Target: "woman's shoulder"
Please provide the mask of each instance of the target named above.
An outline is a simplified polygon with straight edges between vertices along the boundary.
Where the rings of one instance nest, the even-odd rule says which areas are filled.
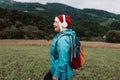
[[[60,43],[64,45],[64,44],[69,43],[70,43],[70,37],[67,35],[63,35],[58,41],[58,45]]]

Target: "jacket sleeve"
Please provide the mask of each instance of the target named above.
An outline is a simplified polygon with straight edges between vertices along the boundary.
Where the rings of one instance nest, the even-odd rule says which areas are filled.
[[[61,73],[65,71],[66,71],[66,67],[68,62],[70,58],[69,59],[70,55],[70,51],[69,53],[70,47],[70,41],[69,36],[64,36],[60,38],[58,42],[57,50],[59,55],[58,62],[57,66],[56,67],[55,72],[53,76],[57,78],[59,78]]]

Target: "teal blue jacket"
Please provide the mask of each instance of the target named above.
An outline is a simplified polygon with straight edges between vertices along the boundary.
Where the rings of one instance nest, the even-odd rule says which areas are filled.
[[[62,35],[60,34],[69,34],[73,36],[77,35],[76,34],[73,30],[72,32],[72,29],[67,29],[67,30],[59,32],[54,38],[53,37],[52,43],[50,47],[50,70],[54,77],[59,78],[57,79],[62,80],[72,77],[72,72],[73,72],[71,67],[70,60],[70,40],[69,36],[65,35],[66,36],[63,36],[58,40],[56,50],[55,47],[57,39]]]

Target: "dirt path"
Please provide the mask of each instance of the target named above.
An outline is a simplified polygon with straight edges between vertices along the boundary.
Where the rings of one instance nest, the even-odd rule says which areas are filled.
[[[0,40],[0,45],[3,46],[18,46],[31,45],[46,45],[46,46],[51,44],[51,41],[43,40]]]
[[[43,40],[0,40],[0,46],[18,46],[31,45],[39,45],[37,46],[41,45],[39,46],[43,45],[48,46],[51,44],[51,41]],[[85,41],[81,41],[82,45],[86,47],[92,47],[105,48],[120,48],[120,43],[113,43],[99,42],[95,42]]]
[[[105,48],[120,48],[120,43],[112,43],[100,42],[95,42],[85,41],[81,41],[82,45],[88,47],[92,47]]]

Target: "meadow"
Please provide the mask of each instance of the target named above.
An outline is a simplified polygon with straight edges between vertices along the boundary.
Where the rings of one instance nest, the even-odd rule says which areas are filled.
[[[45,74],[49,69],[49,46],[0,46],[0,80],[43,80],[43,78]],[[94,48],[86,47],[84,48],[86,55],[86,62],[84,66],[76,70],[73,70],[74,72],[73,78],[69,80],[120,80],[120,49],[116,48]]]

